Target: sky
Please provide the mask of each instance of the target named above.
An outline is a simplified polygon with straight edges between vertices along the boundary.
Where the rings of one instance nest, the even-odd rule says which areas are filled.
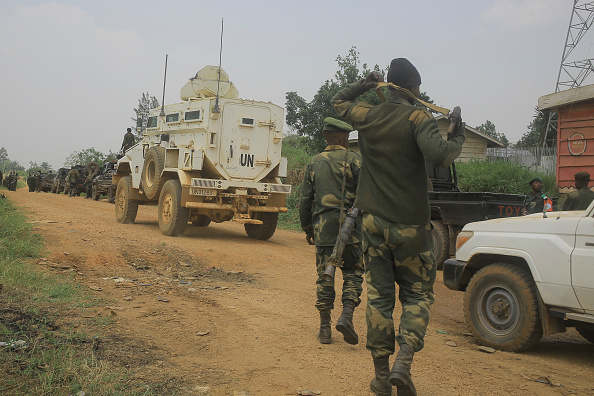
[[[126,127],[130,127],[141,93],[147,92],[161,100],[165,57],[169,55],[165,104],[179,103],[179,89],[204,66],[219,64],[221,21],[224,17],[222,66],[238,89],[241,98],[271,102],[284,107],[286,93],[293,90],[309,102],[324,81],[334,78],[337,56],[345,56],[354,45],[363,63],[385,67],[396,57],[407,57],[419,70],[423,82],[421,87],[438,105],[449,108],[460,105],[464,121],[473,128],[489,120],[513,142],[521,138],[534,116],[539,97],[554,93],[573,5],[572,0],[428,0],[422,1],[380,0],[372,2],[354,1],[299,0],[253,1],[248,0],[186,1],[66,0],[46,1],[24,0],[0,0],[0,105],[4,115],[0,124],[0,146],[5,148],[10,158],[28,168],[30,162],[48,162],[57,170],[71,153],[92,147],[104,153],[119,150]],[[591,57],[593,32],[588,32],[572,55],[577,61]]]

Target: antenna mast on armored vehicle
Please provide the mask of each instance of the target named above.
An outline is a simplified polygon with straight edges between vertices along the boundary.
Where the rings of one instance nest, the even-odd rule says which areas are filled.
[[[224,22],[224,18],[222,18],[221,27],[220,45],[219,64],[218,72],[217,91],[216,99],[214,108],[213,112],[215,113],[219,113],[220,112],[219,107],[219,97],[220,83],[221,77],[222,55],[223,38]]]
[[[166,53],[165,67],[164,78],[163,91],[162,100],[162,104],[161,109],[160,116],[163,117],[165,116],[164,105],[165,89],[166,83],[167,65],[168,56]]]

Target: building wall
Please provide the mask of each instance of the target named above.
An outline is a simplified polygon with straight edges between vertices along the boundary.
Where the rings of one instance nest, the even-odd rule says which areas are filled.
[[[487,140],[484,138],[466,129],[465,140],[462,151],[457,161],[467,162],[472,159],[483,160],[486,158],[487,150]],[[449,124],[448,120],[440,119],[438,123],[440,130],[440,135],[446,139],[447,139],[447,131]]]
[[[572,189],[574,182],[574,175],[579,171],[587,171],[594,179],[594,100],[590,100],[582,103],[574,103],[559,107],[558,112],[557,161],[557,168],[556,172],[557,182],[559,186],[559,192],[566,192]],[[576,133],[580,133],[585,136],[586,147],[584,152],[580,155],[572,155],[569,149],[568,140]]]

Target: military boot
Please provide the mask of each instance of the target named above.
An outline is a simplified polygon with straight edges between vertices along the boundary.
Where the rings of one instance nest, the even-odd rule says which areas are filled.
[[[331,310],[320,310],[320,327],[319,331],[318,338],[321,344],[331,344]]]
[[[343,304],[343,310],[341,315],[337,322],[336,330],[343,334],[345,342],[349,343],[347,344],[357,345],[359,340],[354,328],[352,320],[353,316],[353,312],[355,308],[355,302],[350,300],[346,300]]]
[[[371,381],[370,388],[372,392],[374,392],[376,396],[391,396],[392,390],[392,386],[389,379],[389,356],[384,358],[373,358],[374,367],[375,371],[375,378]]]
[[[389,376],[390,383],[397,387],[397,396],[416,396],[417,394],[410,371],[413,360],[413,356],[415,352],[413,348],[406,344],[402,344],[399,351]]]

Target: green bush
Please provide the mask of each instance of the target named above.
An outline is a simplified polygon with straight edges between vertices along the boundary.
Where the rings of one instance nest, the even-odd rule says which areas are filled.
[[[534,171],[527,167],[509,162],[499,161],[494,162],[473,160],[469,162],[457,162],[455,166],[458,179],[458,186],[462,192],[487,192],[521,194],[527,194],[532,191],[528,183],[533,178],[538,176],[543,179],[543,191],[552,197],[557,196],[556,180],[555,176]]]

